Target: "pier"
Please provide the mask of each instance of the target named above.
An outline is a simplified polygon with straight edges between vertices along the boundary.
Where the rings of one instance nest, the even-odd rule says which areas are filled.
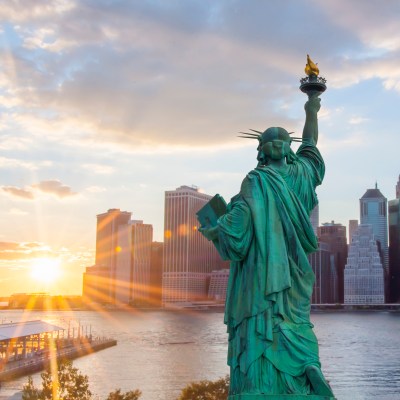
[[[74,330],[72,335],[61,327],[37,320],[38,321],[30,321],[0,325],[0,382],[41,371],[47,368],[52,360],[73,359],[99,351],[116,345],[117,341],[113,339],[101,337],[93,337],[91,333],[83,334],[83,329],[78,331],[76,337]]]

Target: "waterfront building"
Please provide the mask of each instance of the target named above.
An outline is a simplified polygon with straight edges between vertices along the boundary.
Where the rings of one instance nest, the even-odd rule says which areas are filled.
[[[356,230],[357,230],[358,226],[358,220],[349,220],[349,242],[351,245],[353,235]]]
[[[223,269],[221,270],[215,270],[211,272],[211,274],[208,294],[208,298],[211,299],[222,302],[225,302],[230,269]]]
[[[318,227],[318,239],[320,243],[328,244],[331,255],[333,255],[333,260],[337,278],[337,292],[331,299],[331,300],[335,299],[335,302],[343,303],[344,299],[344,270],[347,258],[348,249],[347,244],[346,227],[341,224],[336,223],[333,221],[329,223],[323,223],[322,226]]]
[[[312,298],[311,300],[312,304],[329,304],[338,303],[337,274],[334,257],[331,253],[329,244],[321,242],[319,245],[318,251],[307,255],[315,276],[315,280],[313,290]]]
[[[152,307],[160,307],[162,303],[162,269],[164,242],[153,242],[151,248],[150,276],[149,295],[150,296],[149,303]]]
[[[138,305],[148,304],[150,300],[150,276],[152,249],[153,229],[152,225],[143,223],[143,221],[134,220],[130,222],[131,228],[131,252],[130,267],[131,271],[130,280],[130,297],[129,302]]]
[[[197,187],[182,186],[174,190],[165,192],[164,243],[162,296],[163,306],[169,303],[190,302],[207,298],[208,290],[208,280],[212,270],[218,269],[221,264],[221,260],[212,242],[203,237],[197,230],[198,223],[196,213],[201,208],[213,197],[200,192]]]
[[[352,242],[350,245],[347,262],[344,273],[344,304],[380,304],[384,303],[384,271],[379,252],[377,243],[375,239],[372,225],[360,224],[357,230],[353,235]]]
[[[400,302],[400,177],[396,187],[396,199],[389,201],[388,209],[389,209],[389,284],[389,302]]]
[[[378,245],[378,249],[382,257],[382,263],[386,274],[388,269],[388,235],[387,212],[387,200],[379,190],[376,184],[374,189],[368,189],[360,200],[360,224],[368,224],[372,226],[373,233]]]
[[[150,280],[150,268],[152,233],[152,226],[137,220],[131,220],[131,213],[115,209],[111,209],[106,212],[97,216],[96,255],[96,265],[86,268],[83,278],[83,297],[85,302],[91,302],[120,305],[124,304],[141,303],[147,300]]]
[[[310,221],[314,232],[316,236],[317,234],[319,223],[319,205],[317,204],[310,214]]]

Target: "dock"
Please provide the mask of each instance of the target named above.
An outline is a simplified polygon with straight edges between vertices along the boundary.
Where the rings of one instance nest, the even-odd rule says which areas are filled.
[[[84,335],[79,332],[78,336],[65,336],[62,328],[40,321],[29,321],[13,324],[0,324],[0,381],[8,381],[23,376],[39,372],[49,367],[52,361],[71,360],[117,345],[117,341],[115,339],[103,337],[94,337],[91,335]]]

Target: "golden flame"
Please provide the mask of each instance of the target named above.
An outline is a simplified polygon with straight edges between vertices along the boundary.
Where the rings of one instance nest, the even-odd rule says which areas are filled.
[[[316,64],[311,60],[309,55],[307,53],[307,63],[305,67],[305,72],[308,76],[313,75],[314,75],[318,76],[319,72],[319,70]]]

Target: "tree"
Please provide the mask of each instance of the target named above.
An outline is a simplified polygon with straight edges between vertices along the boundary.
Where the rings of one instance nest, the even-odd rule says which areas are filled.
[[[52,400],[56,398],[60,400],[89,400],[92,398],[92,394],[89,388],[88,377],[82,374],[78,369],[73,367],[72,362],[68,360],[63,360],[58,365],[58,374],[54,376],[50,369],[41,374],[42,380],[42,389],[36,388],[33,383],[32,377],[28,377],[28,383],[23,387],[22,396],[22,400]]]
[[[62,360],[58,365],[58,373],[53,376],[50,369],[41,374],[42,382],[42,388],[36,388],[33,383],[32,377],[29,375],[27,384],[23,386],[22,395],[22,400],[92,400],[92,394],[89,388],[89,384],[87,375],[83,375],[77,368],[73,367],[72,362],[68,360]],[[125,393],[121,393],[121,389],[117,389],[109,394],[106,400],[138,400],[142,394],[140,390],[129,391]]]
[[[40,399],[40,391],[34,386],[32,377],[30,375],[28,378],[28,382],[27,384],[23,386],[22,396],[22,400],[36,400]]]
[[[180,396],[177,400],[226,400],[228,396],[229,392],[229,376],[224,377],[226,378],[221,378],[215,381],[204,380],[199,382],[193,382],[186,386],[182,391]]]
[[[117,389],[109,394],[106,400],[138,400],[142,394],[140,390],[129,391],[125,393],[121,393],[121,389]]]

